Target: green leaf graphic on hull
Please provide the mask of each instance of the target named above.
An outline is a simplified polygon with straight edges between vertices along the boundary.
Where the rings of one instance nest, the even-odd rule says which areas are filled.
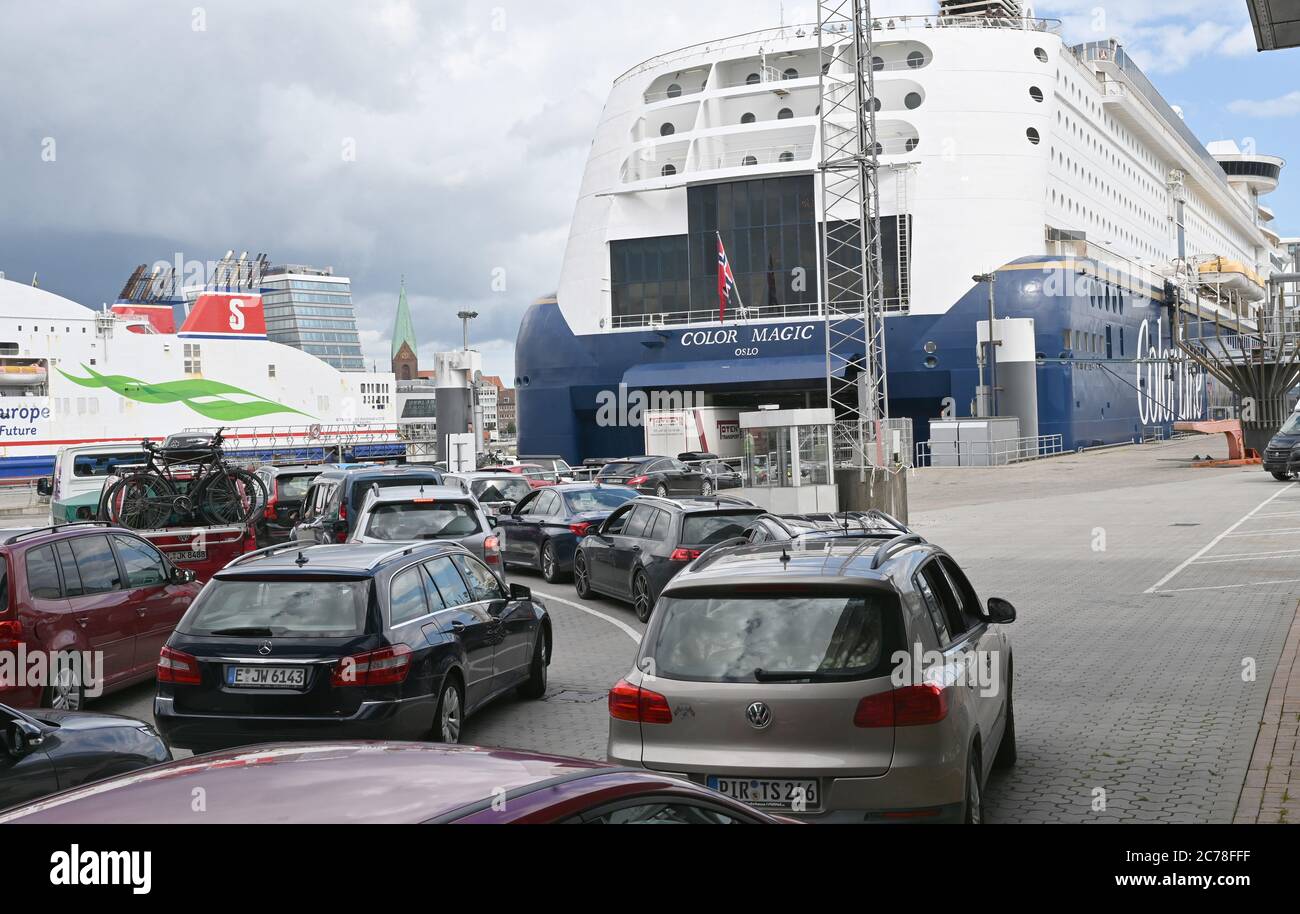
[[[74,383],[87,388],[106,388],[128,400],[155,405],[180,403],[209,419],[220,421],[239,421],[276,413],[292,413],[307,415],[295,409],[266,399],[243,389],[217,381],[206,379],[189,379],[156,383],[150,383],[122,375],[102,375],[83,364],[82,368],[90,375],[84,379],[58,369],[63,376]],[[231,399],[229,395],[236,395],[241,399]]]

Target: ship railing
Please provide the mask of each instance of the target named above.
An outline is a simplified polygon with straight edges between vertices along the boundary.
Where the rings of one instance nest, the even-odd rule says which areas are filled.
[[[1002,466],[1064,454],[1063,435],[1051,434],[982,441],[945,441],[937,449],[932,441],[920,442],[916,445],[916,467],[981,467]]]
[[[716,323],[720,321],[719,308],[710,308],[639,314],[615,315],[607,322],[610,330],[655,329],[671,326]],[[825,317],[825,309],[820,302],[762,305],[750,305],[728,309],[725,321],[729,324],[804,318],[811,319]],[[898,297],[888,297],[883,302],[883,310],[888,314],[907,314],[908,305]],[[860,307],[837,301],[832,310],[837,317],[851,317],[860,312]]]
[[[817,23],[805,23],[758,30],[691,45],[663,53],[637,64],[616,78],[614,82],[616,86],[641,73],[651,70],[670,67],[675,62],[704,54],[725,53],[740,48],[753,48],[756,54],[761,46],[779,41],[817,37],[818,31]],[[989,29],[1041,32],[1059,34],[1062,27],[1061,20],[1052,18],[916,15],[877,17],[873,22],[873,28],[883,31],[944,28]]]

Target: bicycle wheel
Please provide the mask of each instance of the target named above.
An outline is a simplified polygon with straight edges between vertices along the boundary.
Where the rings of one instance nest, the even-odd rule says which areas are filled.
[[[123,477],[112,484],[100,500],[100,519],[134,530],[158,529],[165,526],[173,513],[176,493],[171,484],[161,477],[147,474]]]
[[[203,480],[195,496],[198,509],[211,524],[247,524],[266,504],[266,493],[262,481],[254,475],[238,468],[220,466],[210,475]]]

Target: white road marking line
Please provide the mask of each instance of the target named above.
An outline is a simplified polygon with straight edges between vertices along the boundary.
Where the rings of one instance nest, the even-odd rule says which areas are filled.
[[[1270,552],[1232,553],[1218,554],[1209,559],[1199,560],[1195,564],[1200,564],[1221,559],[1260,557],[1296,555],[1300,554],[1300,550],[1279,550]]]
[[[1255,519],[1275,518],[1300,516],[1300,512],[1282,512],[1284,513],[1264,514],[1256,515]]]
[[[1223,536],[1234,537],[1252,537],[1267,536],[1290,535],[1300,534],[1300,528],[1288,529],[1270,531],[1246,532],[1223,534]]]
[[[1174,588],[1158,591],[1160,593],[1170,593],[1200,591],[1220,589],[1229,589],[1256,586],[1262,586],[1289,583],[1300,583],[1300,578],[1288,579],[1221,585],[1204,586],[1185,588]]]
[[[604,620],[615,626],[627,634],[633,641],[639,645],[641,641],[641,634],[623,621],[604,613],[559,596],[544,592],[533,588],[533,592],[549,600],[553,600]]]
[[[1286,492],[1296,488],[1297,484],[1293,483],[1276,492],[1241,518],[1198,551],[1145,591],[1145,595],[1156,592],[1159,588],[1213,548],[1227,536],[1248,520],[1255,516],[1258,511]]]
[[[1287,552],[1285,553],[1271,553],[1252,556],[1225,558],[1218,557],[1199,560],[1193,564],[1200,566],[1212,564],[1243,562],[1285,558],[1289,559],[1293,559],[1300,554],[1300,552]]]

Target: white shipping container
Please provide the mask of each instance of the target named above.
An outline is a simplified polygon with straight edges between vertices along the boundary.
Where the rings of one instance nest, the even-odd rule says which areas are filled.
[[[646,455],[674,456],[684,452],[710,452],[724,458],[744,456],[738,408],[700,407],[680,410],[648,410],[643,415]]]

